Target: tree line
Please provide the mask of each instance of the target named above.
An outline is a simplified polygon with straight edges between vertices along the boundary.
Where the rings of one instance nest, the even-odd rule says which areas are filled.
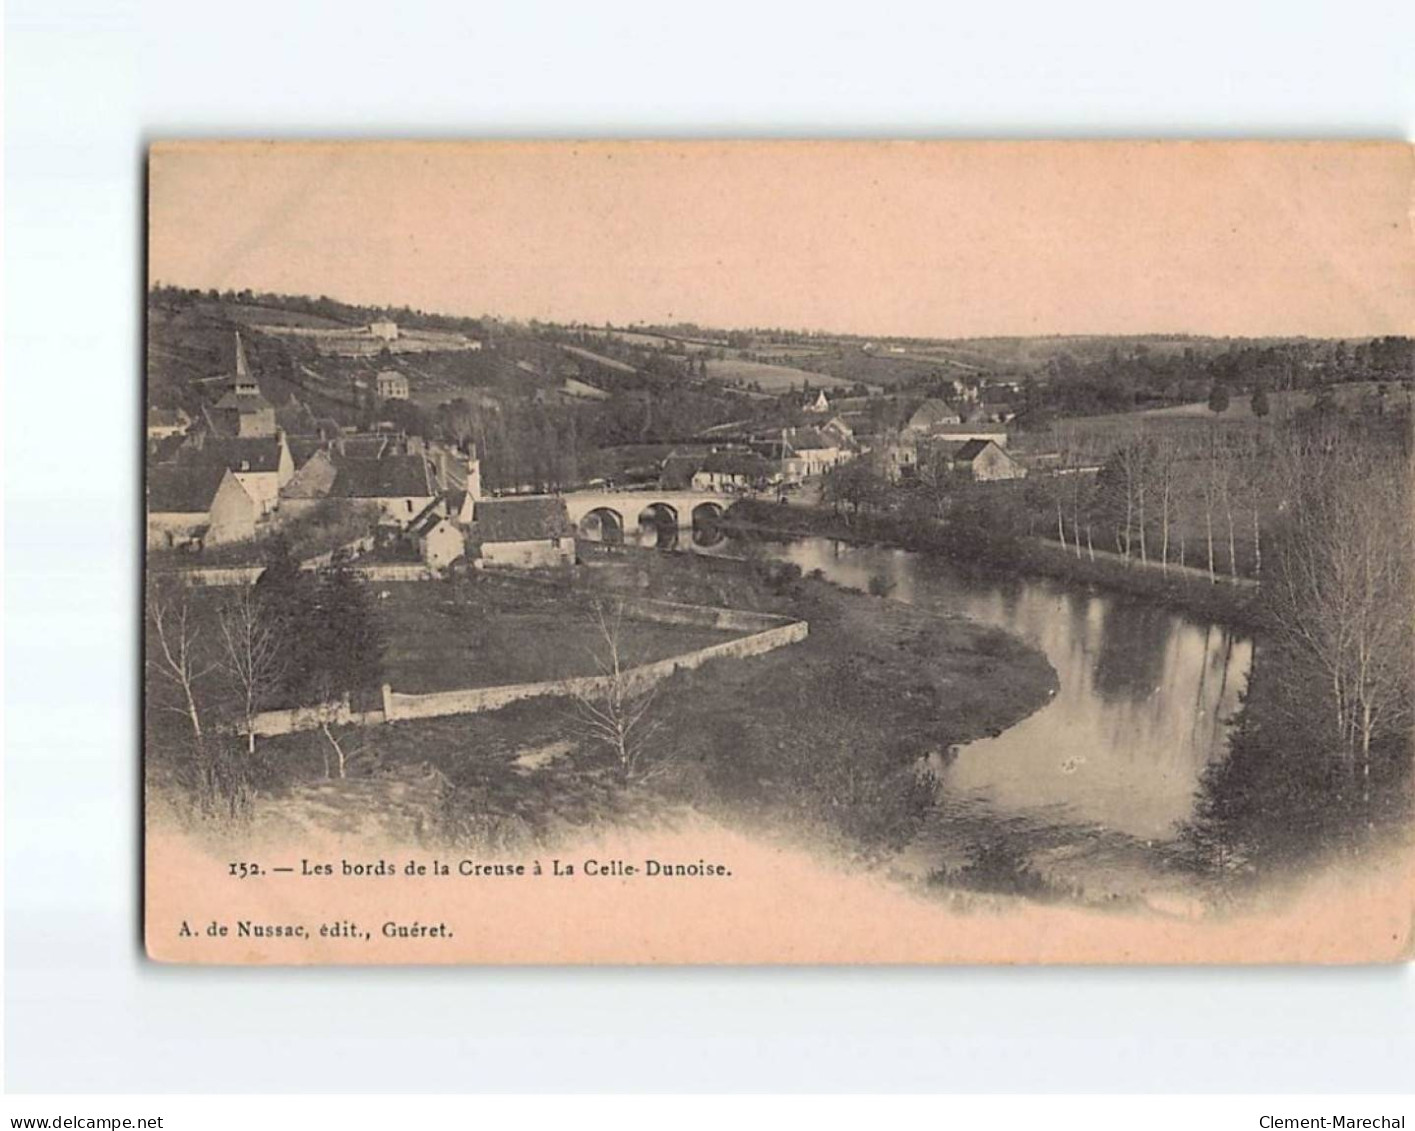
[[[1387,830],[1407,828],[1412,799],[1412,706],[1415,702],[1415,671],[1411,627],[1415,620],[1409,433],[1375,434],[1339,420],[1287,435],[1271,454],[1272,479],[1285,485],[1283,501],[1271,524],[1258,603],[1263,616],[1248,688],[1231,732],[1229,755],[1204,774],[1196,815],[1183,837],[1189,863],[1225,883],[1292,870],[1333,852],[1353,858],[1371,850]]]
[[[309,706],[322,711],[321,729],[326,739],[325,773],[345,776],[350,756],[334,729],[341,701],[369,695],[382,681],[384,640],[382,628],[366,589],[342,558],[320,571],[302,570],[280,537],[271,540],[265,569],[253,586],[214,592],[190,588],[156,574],[150,578],[146,603],[146,653],[149,756],[155,756],[199,813],[232,817],[242,814],[259,771],[255,716],[274,708]]]

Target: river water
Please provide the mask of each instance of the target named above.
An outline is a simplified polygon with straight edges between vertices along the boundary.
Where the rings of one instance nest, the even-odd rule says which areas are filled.
[[[1089,897],[1144,896],[1173,880],[1163,861],[1179,824],[1192,814],[1199,775],[1208,763],[1225,755],[1227,721],[1237,709],[1252,661],[1253,641],[1232,631],[1136,598],[1072,589],[1046,579],[980,578],[962,573],[937,556],[817,538],[758,542],[757,552],[813,570],[842,585],[865,590],[873,578],[883,578],[892,599],[965,616],[1012,632],[1042,650],[1059,676],[1059,691],[1045,707],[995,737],[980,739],[934,759],[930,767],[940,783],[938,809],[903,860],[908,869],[920,873],[960,865],[976,847],[980,830],[1003,830],[1048,877]],[[698,552],[739,554],[742,547],[729,538]]]

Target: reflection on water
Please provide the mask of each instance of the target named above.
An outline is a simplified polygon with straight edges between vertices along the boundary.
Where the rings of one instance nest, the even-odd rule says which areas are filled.
[[[1144,841],[1167,839],[1191,812],[1200,770],[1224,751],[1225,722],[1237,708],[1252,658],[1252,641],[1137,599],[1072,591],[1041,579],[982,579],[964,576],[939,559],[906,551],[852,546],[819,538],[763,544],[764,553],[861,590],[875,577],[887,579],[893,599],[953,612],[1014,632],[1043,651],[1059,675],[1060,689],[1050,704],[998,736],[969,743],[933,764],[950,804],[981,805],[1000,816],[1024,818],[1034,824],[1105,829]],[[734,552],[730,541],[712,552]]]

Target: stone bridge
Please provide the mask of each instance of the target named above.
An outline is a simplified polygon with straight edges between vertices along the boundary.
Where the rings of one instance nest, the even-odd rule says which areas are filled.
[[[720,518],[732,501],[732,497],[706,491],[590,491],[566,493],[562,497],[566,505],[569,518],[579,532],[598,536],[605,541],[621,541],[626,531],[631,532],[641,527],[689,529],[698,524]]]

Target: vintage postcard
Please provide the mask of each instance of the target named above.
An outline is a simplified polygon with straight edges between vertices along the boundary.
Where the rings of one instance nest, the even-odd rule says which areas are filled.
[[[1412,801],[1412,385],[1415,381],[1415,149],[1396,143],[656,142],[160,143],[149,152],[144,609],[145,937],[154,960],[212,964],[682,963],[1367,962],[1409,959],[1415,922]]]

